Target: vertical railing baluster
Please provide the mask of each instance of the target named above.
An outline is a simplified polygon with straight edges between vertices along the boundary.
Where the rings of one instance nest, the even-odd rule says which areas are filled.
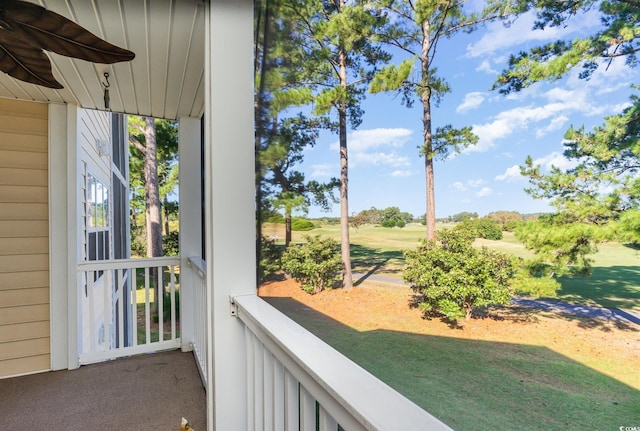
[[[285,369],[285,426],[284,431],[293,431],[299,429],[300,419],[300,385],[298,381],[289,371]]]
[[[104,340],[103,351],[106,351],[110,349],[111,345],[110,316],[112,296],[112,289],[113,291],[112,283],[110,279],[111,271],[105,270],[103,273],[103,285],[102,283],[103,291],[103,334]]]
[[[145,344],[149,344],[151,341],[151,335],[150,328],[151,330],[150,307],[150,287],[149,272],[149,268],[145,267],[144,271],[145,281],[145,326],[146,338]]]
[[[132,267],[129,274],[131,281],[131,301],[130,303],[132,307],[132,346],[138,346],[137,333],[137,318],[138,314],[137,309],[137,268]]]
[[[89,310],[89,315],[85,317],[88,318],[89,324],[89,342],[88,351],[84,351],[83,353],[94,353],[97,349],[97,337],[95,331],[95,318],[93,281],[95,278],[96,271],[85,271],[86,276],[87,290],[88,294]]]
[[[176,293],[175,265],[170,265],[170,292],[171,314],[171,341],[176,339]]]
[[[316,400],[301,384],[300,389],[300,431],[316,431]]]
[[[125,348],[124,337],[124,324],[125,320],[124,315],[124,286],[123,269],[117,269],[118,301],[118,343],[117,348]]]
[[[320,405],[319,412],[319,431],[338,431],[338,424],[336,420]]]
[[[255,403],[255,416],[256,430],[262,430],[264,426],[264,399],[265,395],[264,388],[264,357],[263,353],[264,347],[258,339],[255,339],[254,346],[254,388],[256,400]]]
[[[274,360],[273,356],[269,350],[263,346],[263,389],[262,393],[263,415],[263,430],[268,431],[274,431],[273,424],[274,416],[273,418],[274,399]]]
[[[158,342],[162,342],[164,339],[163,322],[164,324],[164,296],[163,273],[163,266],[156,266],[157,279],[158,287],[157,292],[157,296],[156,300],[158,305]]]
[[[247,364],[247,377],[246,381],[247,389],[247,419],[248,431],[253,431],[257,429],[256,419],[255,421],[256,399],[255,374],[255,344],[257,341],[253,333],[245,325],[245,340]]]
[[[273,428],[275,430],[285,430],[285,416],[286,412],[285,401],[285,369],[282,363],[274,357],[273,370],[273,385],[272,406]]]

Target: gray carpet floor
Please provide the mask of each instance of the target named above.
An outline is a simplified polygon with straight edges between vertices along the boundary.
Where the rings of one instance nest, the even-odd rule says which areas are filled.
[[[181,418],[185,416],[196,431],[206,430],[206,398],[204,389],[192,354],[173,351],[139,356],[84,366],[76,370],[51,372],[0,380],[0,430],[51,431],[97,431],[130,430],[179,431]]]

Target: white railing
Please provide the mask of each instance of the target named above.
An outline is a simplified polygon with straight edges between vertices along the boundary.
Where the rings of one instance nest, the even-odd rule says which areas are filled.
[[[235,313],[245,325],[247,362],[248,430],[333,430],[383,430],[392,431],[399,430],[442,431],[451,429],[444,424],[335,350],[255,295],[233,297]]]
[[[193,339],[191,343],[198,368],[205,387],[207,387],[207,329],[206,304],[207,300],[206,281],[206,265],[203,259],[196,257],[189,257],[187,263],[192,272],[192,289],[194,300],[194,328]]]
[[[176,296],[179,291],[179,285],[177,281],[180,265],[180,257],[162,257],[164,258],[130,259],[84,262],[78,264],[78,284],[80,291],[79,358],[81,365],[136,354],[179,348],[181,344]],[[169,295],[168,310],[164,310],[164,295]],[[160,295],[156,296],[155,286],[160,286]],[[168,323],[164,322],[165,313],[170,317]],[[155,317],[152,307],[157,308]],[[169,326],[165,331],[165,325]]]

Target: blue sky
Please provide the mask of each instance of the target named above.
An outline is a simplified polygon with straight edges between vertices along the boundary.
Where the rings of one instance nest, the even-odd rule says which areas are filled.
[[[600,67],[589,81],[578,79],[579,68],[572,71],[563,79],[552,83],[538,83],[517,94],[504,96],[490,89],[496,77],[506,66],[509,55],[563,37],[571,38],[591,33],[598,28],[599,22],[596,14],[587,14],[564,28],[532,31],[533,15],[522,16],[507,29],[500,23],[493,23],[472,34],[459,34],[454,38],[440,43],[436,59],[439,75],[447,80],[453,91],[445,96],[440,105],[432,107],[433,128],[451,123],[454,127],[471,126],[480,139],[478,144],[460,154],[435,164],[436,216],[443,217],[465,211],[484,215],[492,211],[511,210],[526,213],[550,211],[549,203],[531,198],[523,191],[529,183],[520,176],[518,168],[529,154],[545,168],[552,166],[565,167],[570,166],[562,154],[562,139],[567,127],[584,125],[589,130],[601,123],[604,116],[618,113],[628,105],[632,82],[640,83],[640,71],[628,68],[622,59],[614,60],[608,68]],[[419,156],[422,135],[421,106],[417,101],[411,110],[401,105],[400,98],[388,94],[369,95],[363,105],[365,112],[362,125],[356,130],[349,130],[348,140],[349,162],[349,212],[354,213],[373,207],[380,209],[393,205],[418,217],[425,213],[425,188],[424,159]],[[324,182],[331,177],[339,177],[339,160],[337,136],[326,133],[321,136],[315,147],[306,151],[304,161],[300,168],[308,178]],[[339,205],[335,204],[330,212],[323,212],[318,208],[310,208],[308,217],[339,216]]]

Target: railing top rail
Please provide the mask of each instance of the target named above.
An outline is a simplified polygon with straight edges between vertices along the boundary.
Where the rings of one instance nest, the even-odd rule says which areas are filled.
[[[191,257],[191,256],[187,258],[187,263],[201,273],[201,277],[204,278],[206,275],[206,261],[199,257]]]
[[[233,301],[237,308],[237,315],[256,335],[269,337],[269,343],[274,343],[327,393],[341,404],[358,423],[368,430],[418,430],[451,431],[449,427],[409,400],[331,347],[264,301],[256,295],[234,296]]]
[[[180,256],[168,256],[166,257],[146,258],[124,259],[116,259],[100,261],[94,261],[78,262],[78,272],[115,269],[141,268],[178,265],[180,264]]]

